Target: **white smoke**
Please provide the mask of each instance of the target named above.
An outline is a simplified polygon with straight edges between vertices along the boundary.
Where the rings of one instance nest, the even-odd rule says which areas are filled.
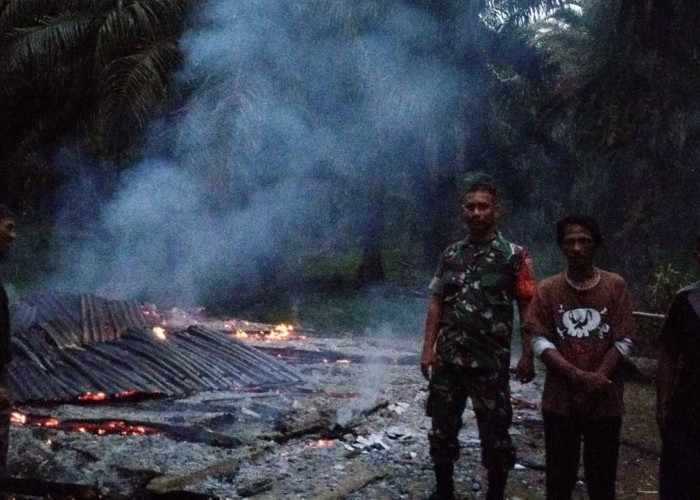
[[[196,305],[207,291],[223,280],[229,286],[254,282],[273,272],[276,261],[289,258],[298,247],[314,242],[321,246],[356,240],[363,229],[358,213],[366,187],[378,178],[397,191],[406,189],[406,179],[412,170],[424,167],[424,144],[427,137],[435,137],[458,105],[458,79],[443,38],[442,25],[427,12],[396,3],[384,14],[370,2],[354,2],[356,20],[344,8],[322,15],[312,9],[321,3],[283,0],[214,0],[200,3],[196,26],[181,40],[186,62],[178,81],[190,91],[182,112],[154,125],[145,159],[122,174],[114,189],[100,191],[106,166],[81,163],[79,180],[65,189],[65,204],[57,216],[57,244],[62,256],[52,287],[122,298],[137,297]],[[361,35],[345,33],[357,27]]]

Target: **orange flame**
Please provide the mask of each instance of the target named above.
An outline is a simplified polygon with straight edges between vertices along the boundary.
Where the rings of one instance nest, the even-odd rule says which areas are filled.
[[[127,398],[133,395],[138,393],[140,391],[132,390],[128,390],[116,394],[116,397],[119,398]]]
[[[79,400],[84,401],[100,401],[105,400],[107,399],[107,395],[105,393],[101,392],[95,393],[89,392],[85,394],[78,397]]]
[[[270,342],[288,340],[292,338],[305,339],[306,337],[302,335],[295,334],[293,325],[282,323],[269,328],[271,330],[245,330],[241,327],[228,322],[224,324],[224,329],[230,331],[230,336],[234,338],[240,339],[261,340]]]
[[[40,426],[49,427],[58,427],[59,423],[59,420],[55,418],[48,418],[43,424],[39,424]]]
[[[154,335],[159,339],[162,340],[167,340],[166,331],[163,327],[158,326],[154,326],[152,330]]]
[[[268,340],[285,340],[289,338],[292,334],[293,330],[293,326],[284,324],[277,324],[267,337]]]
[[[317,448],[324,448],[332,446],[335,442],[334,440],[330,440],[320,439],[315,442],[309,442],[305,447],[306,449]]]
[[[23,425],[26,423],[27,419],[26,415],[23,414],[19,412],[12,412],[10,418],[11,423]]]

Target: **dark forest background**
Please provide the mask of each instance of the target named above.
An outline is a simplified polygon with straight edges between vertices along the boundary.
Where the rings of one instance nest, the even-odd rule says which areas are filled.
[[[202,305],[218,313],[255,315],[257,319],[315,319],[304,310],[314,303],[340,317],[369,315],[368,304],[381,304],[379,315],[401,317],[403,309],[387,312],[386,296],[403,296],[420,317],[427,280],[443,247],[464,235],[457,207],[464,186],[475,179],[489,179],[499,187],[507,212],[502,224],[505,235],[531,249],[539,277],[555,272],[562,263],[553,239],[556,219],[573,211],[597,215],[606,240],[598,264],[621,273],[631,285],[640,309],[662,313],[673,290],[691,278],[690,249],[700,230],[700,113],[700,12],[694,0],[402,0],[212,1],[166,0],[0,0],[0,199],[20,215],[20,237],[12,259],[4,266],[4,278],[15,295],[55,288],[183,306]],[[344,298],[360,296],[368,300],[352,307]]]

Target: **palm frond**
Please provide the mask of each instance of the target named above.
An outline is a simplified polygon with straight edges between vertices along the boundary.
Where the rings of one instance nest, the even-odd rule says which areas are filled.
[[[134,0],[128,3],[119,2],[105,15],[97,32],[96,51],[96,62],[100,67],[115,57],[120,57],[125,49],[133,46],[134,42],[145,40],[153,41],[173,36],[181,30],[189,0]]]
[[[172,38],[167,40],[156,42],[131,55],[114,60],[104,69],[101,100],[100,121],[105,124],[127,119],[142,127],[151,113],[158,105],[163,103],[167,95],[169,78],[175,68],[180,64],[181,58],[176,39]]]
[[[569,4],[576,4],[577,0],[487,0],[482,18],[487,25],[491,28],[497,30],[501,27],[511,25],[520,26],[528,24],[538,19],[542,19],[555,10]]]
[[[37,25],[13,30],[7,35],[11,42],[4,47],[4,53],[0,60],[6,71],[11,74],[16,73],[37,72],[44,68],[50,68],[66,62],[68,58],[83,46],[90,35],[92,19],[88,14],[78,12],[62,14],[56,17],[46,17]]]
[[[25,27],[37,24],[38,21],[48,16],[55,16],[63,12],[80,11],[86,12],[92,10],[97,0],[7,0],[0,4],[0,36],[14,28]],[[103,4],[106,2],[98,2]]]

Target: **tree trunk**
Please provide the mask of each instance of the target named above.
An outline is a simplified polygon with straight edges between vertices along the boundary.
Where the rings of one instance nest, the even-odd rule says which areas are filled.
[[[358,288],[366,285],[380,282],[384,280],[385,274],[382,259],[382,244],[381,240],[384,229],[386,188],[381,176],[373,175],[373,179],[368,196],[365,215],[365,225],[366,229],[363,235],[363,245],[361,261],[356,274],[355,283]]]

